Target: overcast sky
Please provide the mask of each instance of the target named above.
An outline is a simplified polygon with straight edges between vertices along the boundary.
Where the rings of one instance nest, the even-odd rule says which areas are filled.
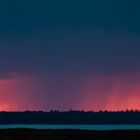
[[[140,12],[139,6],[140,4],[139,0],[89,0],[25,0],[4,0],[0,2],[0,77],[1,103],[2,109],[11,110],[21,110],[32,109],[36,110],[40,109],[44,110],[55,109],[67,109],[71,108],[76,109],[94,110],[105,109],[118,109],[135,108],[140,107],[140,105],[137,100],[140,90],[139,86],[140,64],[140,20],[139,16]],[[117,106],[117,102],[120,102],[121,106]],[[126,100],[125,95],[129,98]]]

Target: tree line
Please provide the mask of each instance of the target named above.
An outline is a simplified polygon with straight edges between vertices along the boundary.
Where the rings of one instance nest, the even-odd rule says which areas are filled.
[[[4,112],[6,111],[0,112],[0,124],[140,124],[140,111],[136,110],[117,111],[101,111],[97,112],[91,111],[87,111],[87,112],[82,110],[80,111],[68,110],[70,111],[65,111],[51,110],[53,111],[45,112],[41,111],[37,111],[11,112]]]

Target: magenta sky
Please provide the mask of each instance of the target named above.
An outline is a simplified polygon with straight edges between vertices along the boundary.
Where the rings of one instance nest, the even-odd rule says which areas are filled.
[[[140,90],[139,84],[140,82],[140,74],[123,74],[125,75],[101,76],[102,75],[77,76],[69,75],[71,76],[56,77],[46,76],[48,77],[38,76],[27,76],[15,75],[10,79],[0,80],[0,89],[1,93],[0,104],[0,110],[8,110],[12,111],[17,110],[42,110],[47,111],[53,109],[63,110],[67,110],[71,108],[81,110],[79,109],[90,110],[115,110],[136,109],[140,109],[140,105],[139,101],[140,95],[139,96]]]

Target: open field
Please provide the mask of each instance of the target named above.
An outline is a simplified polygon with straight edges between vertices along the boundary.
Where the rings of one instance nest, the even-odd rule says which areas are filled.
[[[0,140],[140,140],[140,131],[134,130],[130,131],[126,130],[120,131],[93,131],[75,130],[46,130],[28,129],[1,129],[0,132]]]

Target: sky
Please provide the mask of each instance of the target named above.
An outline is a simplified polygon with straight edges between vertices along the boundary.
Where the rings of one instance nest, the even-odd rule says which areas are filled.
[[[139,16],[140,12],[139,6],[140,2],[139,0],[88,0],[26,0],[2,0],[0,3],[0,110],[12,111],[39,110],[47,111],[52,110],[67,110],[71,109],[76,110],[91,110],[95,111],[104,110],[115,110],[140,109],[140,54],[140,20]]]

